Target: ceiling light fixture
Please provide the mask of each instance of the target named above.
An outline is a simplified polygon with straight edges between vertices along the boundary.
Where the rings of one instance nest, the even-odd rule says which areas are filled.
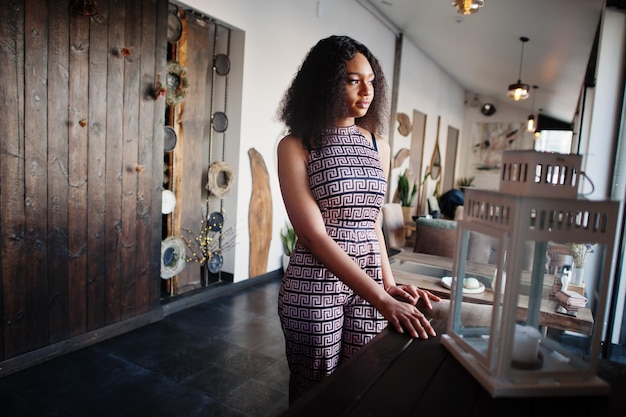
[[[535,101],[536,91],[538,87],[537,85],[533,85],[533,90],[534,90],[533,94],[531,110],[531,114],[528,116],[527,125],[527,131],[530,132],[534,132],[536,128],[536,123],[534,113],[534,107]]]
[[[473,14],[477,12],[479,8],[481,8],[484,4],[484,0],[454,0],[452,4],[457,9],[457,13],[465,15]]]
[[[524,44],[530,40],[526,37],[520,37],[520,41],[522,42],[521,55],[520,62],[518,79],[517,83],[509,85],[508,90],[508,96],[515,101],[523,100],[528,98],[529,94],[529,85],[521,82],[521,75],[523,59],[524,48]]]
[[[481,113],[486,116],[490,116],[496,113],[496,107],[491,103],[486,103],[482,105],[481,109]]]

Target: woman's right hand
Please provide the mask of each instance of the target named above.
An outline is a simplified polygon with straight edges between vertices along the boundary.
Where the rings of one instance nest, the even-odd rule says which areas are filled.
[[[411,337],[416,338],[428,339],[429,336],[436,336],[436,332],[431,325],[429,319],[414,305],[394,299],[391,295],[388,300],[378,310],[399,333],[403,333],[408,332]]]

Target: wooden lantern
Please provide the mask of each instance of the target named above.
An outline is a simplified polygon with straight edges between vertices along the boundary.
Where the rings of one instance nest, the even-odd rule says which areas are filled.
[[[571,188],[577,183],[579,168],[575,166],[579,159],[563,155],[512,151],[504,153],[499,192],[467,188],[465,195],[464,215],[457,225],[458,235],[451,294],[451,309],[447,334],[442,336],[442,342],[493,397],[553,396],[564,395],[608,395],[608,385],[596,375],[599,357],[619,204],[612,201],[593,201],[571,198]],[[586,287],[587,293],[578,298],[567,298],[568,292],[558,288],[562,276],[548,267],[553,248],[566,249],[574,244],[591,244],[594,249],[594,258],[599,261],[599,274]],[[473,327],[463,322],[461,313],[469,304],[461,302],[468,278],[476,278],[484,287],[492,309],[490,324],[486,327]],[[553,180],[541,173],[554,171],[556,165],[558,176],[567,180]],[[509,185],[512,180],[526,182],[518,186]],[[513,165],[516,175],[508,175]],[[573,300],[577,302],[575,307],[568,304]],[[545,192],[551,186],[554,192]]]

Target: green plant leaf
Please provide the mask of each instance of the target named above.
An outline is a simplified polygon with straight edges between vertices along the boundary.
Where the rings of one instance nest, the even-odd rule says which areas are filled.
[[[407,174],[407,170],[405,170],[404,173],[399,176],[398,181],[398,196],[401,205],[406,207],[411,206],[415,197],[417,193],[417,187],[415,183],[412,189],[410,192],[409,180]]]
[[[287,222],[284,229],[280,233],[285,253],[287,256],[291,256],[291,255],[295,249],[296,244],[297,240],[297,236],[292,226]]]

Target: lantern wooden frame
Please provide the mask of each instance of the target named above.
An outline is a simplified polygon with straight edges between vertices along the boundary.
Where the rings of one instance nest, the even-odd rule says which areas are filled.
[[[484,387],[494,397],[589,395],[608,395],[608,385],[597,376],[597,372],[619,206],[617,201],[593,201],[560,197],[531,196],[476,189],[466,189],[463,219],[457,222],[457,248],[454,268],[450,315],[447,334],[442,336],[442,343]],[[595,243],[601,258],[601,271],[594,286],[595,316],[591,333],[586,340],[590,351],[583,355],[572,352],[570,348],[546,336],[545,328],[540,324],[545,303],[544,286],[547,247],[549,242],[559,243]],[[463,304],[463,280],[472,268],[468,260],[469,238],[472,232],[487,236],[497,242],[497,259],[494,266],[492,315],[490,327],[472,328],[464,327],[461,321]],[[539,331],[539,367],[534,369],[521,369],[512,362],[516,325],[520,322]],[[534,247],[531,272],[522,272],[522,253],[529,244]],[[532,192],[532,185],[514,191],[520,194]],[[526,294],[521,293],[521,288],[525,288]]]

